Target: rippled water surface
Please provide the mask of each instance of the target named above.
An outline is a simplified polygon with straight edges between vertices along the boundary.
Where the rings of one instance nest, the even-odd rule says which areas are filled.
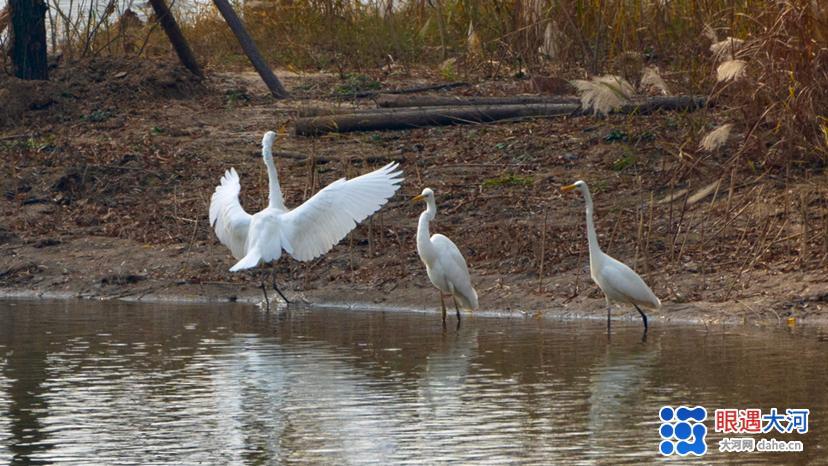
[[[0,463],[165,464],[323,463],[328,464],[494,463],[591,464],[645,463],[658,461],[658,409],[665,404],[699,404],[711,411],[716,408],[811,408],[809,434],[774,437],[803,440],[804,453],[718,453],[718,433],[709,435],[706,462],[825,463],[828,437],[828,337],[813,329],[757,331],[741,328],[715,329],[653,326],[647,341],[642,342],[639,325],[615,325],[609,342],[602,323],[523,319],[467,318],[460,329],[443,332],[436,314],[318,310],[288,310],[270,314],[245,306],[158,306],[105,303],[41,303],[0,301]]]

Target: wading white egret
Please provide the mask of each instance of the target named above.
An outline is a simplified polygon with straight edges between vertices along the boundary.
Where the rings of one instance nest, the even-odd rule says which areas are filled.
[[[426,267],[428,277],[432,283],[440,292],[442,311],[442,318],[444,325],[446,318],[446,308],[444,298],[445,293],[451,295],[454,302],[458,323],[460,319],[460,308],[472,311],[478,309],[478,296],[471,283],[466,261],[456,245],[448,238],[440,233],[429,236],[429,223],[436,215],[437,210],[434,193],[430,188],[425,188],[420,195],[413,198],[412,202],[424,200],[428,207],[419,217],[417,233],[417,248],[419,256]]]
[[[611,303],[630,304],[634,306],[642,317],[645,334],[648,329],[647,315],[640,308],[658,309],[661,305],[660,301],[639,275],[626,265],[603,252],[599,246],[593,220],[593,201],[587,184],[580,180],[572,184],[561,188],[563,192],[577,190],[583,195],[586,206],[586,215],[591,277],[605,295],[607,303],[607,324],[609,330],[610,322]]]
[[[231,272],[254,268],[265,263],[271,263],[279,259],[283,250],[296,260],[309,261],[327,252],[350,232],[357,224],[376,211],[395,193],[403,179],[397,163],[390,163],[381,168],[350,180],[342,178],[330,184],[292,211],[285,207],[272,154],[272,146],[277,134],[269,130],[264,136],[262,142],[262,156],[267,169],[269,181],[269,204],[265,209],[253,215],[247,214],[239,202],[240,179],[234,168],[226,171],[212,196],[209,212],[210,223],[221,243],[229,249],[238,262],[230,268]],[[262,282],[265,301],[268,306],[267,292]],[[277,288],[274,279],[272,287],[288,302]]]

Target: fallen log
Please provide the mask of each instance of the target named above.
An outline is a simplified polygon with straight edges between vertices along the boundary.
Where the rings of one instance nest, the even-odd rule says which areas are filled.
[[[580,103],[579,99],[574,96],[555,96],[533,95],[494,97],[437,96],[433,95],[421,96],[397,95],[382,94],[376,100],[376,106],[384,108],[417,107],[452,106],[485,105],[504,105],[535,104]]]
[[[575,96],[540,96],[534,95],[503,97],[474,97],[452,96],[417,96],[386,94],[381,94],[375,101],[379,108],[356,108],[352,106],[330,107],[306,107],[298,110],[298,117],[309,117],[351,113],[355,114],[376,113],[395,113],[412,110],[412,107],[443,107],[485,105],[504,105],[576,103],[581,101]]]
[[[503,97],[480,97],[466,98],[458,96],[429,96],[415,97],[410,100],[406,98],[394,101],[393,96],[386,96],[393,98],[386,101],[384,97],[377,100],[378,108],[357,108],[352,106],[332,107],[309,107],[298,109],[297,114],[300,118],[350,114],[354,115],[375,114],[383,114],[392,115],[401,113],[438,107],[449,108],[469,106],[493,106],[539,104],[575,104],[580,106],[580,100],[573,96],[529,96]],[[676,97],[659,97],[665,101],[658,104],[662,105],[667,104],[669,99],[675,99]],[[411,107],[401,105],[406,102],[412,103]],[[645,100],[639,100],[637,106]],[[387,102],[390,106],[383,106]],[[685,97],[678,97],[679,100]]]
[[[373,107],[359,108],[350,106],[346,107],[312,107],[300,108],[297,112],[298,117],[312,117],[338,115],[351,114],[386,114],[391,115],[419,109],[417,108],[377,108]]]
[[[335,93],[330,97],[337,98],[365,98],[372,97],[383,94],[410,94],[430,91],[452,89],[454,88],[468,86],[469,84],[465,82],[452,82],[454,83],[449,83],[425,85],[398,89],[351,92]]]
[[[332,132],[345,132],[407,129],[458,124],[483,123],[505,120],[519,120],[529,118],[592,114],[591,110],[583,111],[578,103],[561,103],[557,104],[480,105],[414,108],[390,112],[386,109],[365,113],[354,113],[300,118],[295,121],[295,135],[311,136]],[[646,114],[657,110],[680,111],[690,111],[703,107],[706,101],[704,97],[692,96],[655,97],[626,104],[615,112],[625,114]]]
[[[307,107],[298,109],[297,113],[298,117],[304,118],[311,117],[323,116],[341,114],[364,113],[370,113],[375,112],[380,109],[372,108],[355,108],[351,106],[346,107]]]

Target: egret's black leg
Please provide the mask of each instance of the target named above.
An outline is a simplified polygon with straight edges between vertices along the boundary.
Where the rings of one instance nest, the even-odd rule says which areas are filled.
[[[442,319],[443,325],[445,328],[446,316],[447,312],[442,291],[440,293],[441,302],[442,314]]]
[[[455,297],[453,296],[452,295],[454,303],[457,317],[457,322],[456,331],[460,331],[461,321],[461,314]]]
[[[264,280],[262,280],[261,283],[261,288],[263,292],[264,298],[266,305],[266,310],[269,311],[270,309],[269,299],[268,297],[266,288]]]
[[[646,314],[642,311],[638,305],[634,304],[635,307],[641,316],[643,321],[644,329],[645,336],[648,330],[648,320]]]
[[[457,315],[458,323],[461,319],[461,315],[457,301],[455,297],[453,295],[452,297],[454,302],[456,313],[456,317]]]
[[[608,303],[607,310],[607,332],[609,336],[611,329],[611,308]]]
[[[272,286],[273,288],[285,302],[286,304],[290,304],[291,303],[279,289],[277,286],[276,281],[275,274],[275,270],[272,266],[271,269],[271,276]]]

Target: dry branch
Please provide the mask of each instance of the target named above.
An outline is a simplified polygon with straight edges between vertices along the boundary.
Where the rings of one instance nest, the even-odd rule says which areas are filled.
[[[558,104],[489,105],[479,106],[457,106],[417,108],[391,112],[384,110],[367,113],[355,113],[296,119],[295,134],[309,136],[333,132],[341,132],[411,129],[421,127],[476,123],[485,123],[506,120],[586,114],[577,103]],[[657,110],[671,110],[675,111],[694,110],[705,105],[705,98],[695,96],[680,96],[678,97],[655,97],[627,104],[621,107],[616,113],[631,114],[636,113],[645,114]]]

